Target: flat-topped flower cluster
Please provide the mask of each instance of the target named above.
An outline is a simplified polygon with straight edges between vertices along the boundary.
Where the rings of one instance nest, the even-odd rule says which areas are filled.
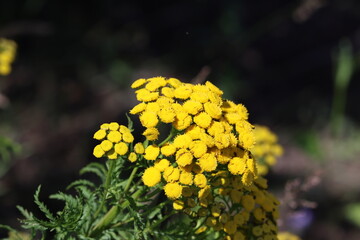
[[[94,156],[99,157],[107,156],[111,160],[123,155],[132,162],[143,160],[147,167],[144,171],[142,177],[143,183],[149,187],[161,187],[169,199],[173,201],[173,209],[181,211],[194,218],[204,219],[196,229],[196,233],[200,234],[210,228],[216,231],[221,231],[226,239],[232,239],[241,240],[253,235],[257,239],[276,239],[277,229],[275,220],[278,216],[278,200],[267,191],[267,181],[262,177],[258,176],[257,163],[251,151],[255,144],[254,126],[248,122],[248,112],[245,106],[222,98],[223,92],[210,82],[196,85],[182,82],[174,78],[153,77],[153,78],[136,80],[131,87],[135,89],[136,97],[140,103],[129,112],[134,115],[139,115],[140,122],[145,128],[143,134],[147,140],[143,143],[132,144],[134,140],[128,128],[113,123],[102,125],[99,131],[95,133],[94,138],[103,141],[94,148]],[[172,126],[168,136],[160,143],[160,129],[162,125]]]

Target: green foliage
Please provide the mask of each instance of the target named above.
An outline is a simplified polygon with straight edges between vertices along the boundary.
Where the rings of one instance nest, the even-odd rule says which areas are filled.
[[[69,184],[66,190],[75,192],[73,194],[62,192],[50,195],[50,199],[60,200],[64,203],[63,209],[55,213],[50,210],[40,198],[41,186],[38,187],[34,195],[34,202],[43,214],[42,218],[37,216],[20,206],[17,207],[23,216],[22,227],[31,233],[25,238],[17,231],[7,226],[0,226],[8,230],[13,239],[57,239],[61,240],[74,239],[88,240],[95,239],[103,240],[108,239],[177,239],[181,238],[190,239],[193,234],[194,230],[186,229],[178,222],[183,219],[175,214],[169,206],[169,201],[160,201],[159,197],[160,190],[150,191],[146,186],[136,187],[127,187],[130,180],[128,174],[124,173],[124,178],[120,177],[122,171],[127,170],[123,159],[109,160],[106,165],[98,163],[92,163],[81,169],[80,174],[95,174],[101,181],[100,185],[86,179],[79,179]],[[139,180],[140,175],[133,171],[134,179]],[[203,239],[200,234],[198,239]]]

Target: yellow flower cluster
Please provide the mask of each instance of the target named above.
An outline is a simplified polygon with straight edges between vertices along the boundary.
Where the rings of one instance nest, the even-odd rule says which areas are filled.
[[[11,71],[11,64],[14,60],[16,52],[17,46],[15,42],[14,41],[2,38],[0,38],[0,75],[8,75]]]
[[[278,140],[276,135],[272,132],[270,130],[267,126],[255,125],[254,133],[256,140],[255,146],[250,150],[257,162],[258,172],[259,175],[266,175],[268,172],[270,167],[276,164],[277,158],[283,154],[283,148],[278,144]]]
[[[132,152],[129,153],[129,145],[135,140],[130,130],[126,126],[120,125],[114,121],[110,123],[105,123],[101,125],[99,130],[94,134],[93,138],[102,142],[94,147],[93,155],[98,158],[105,156],[110,159],[116,159],[120,156],[126,155],[131,162],[136,161],[137,157],[136,153]],[[142,154],[141,148],[142,144],[138,145],[134,145],[139,149],[137,151]]]
[[[129,113],[139,115],[141,124],[147,129],[142,134],[153,143],[146,147],[143,156],[151,166],[145,170],[142,177],[144,184],[151,187],[161,182],[165,184],[164,191],[167,197],[173,200],[173,209],[180,210],[191,216],[204,219],[204,225],[196,231],[200,233],[210,227],[225,234],[227,239],[245,239],[249,231],[258,238],[269,239],[276,239],[277,230],[275,220],[278,216],[278,202],[275,197],[268,192],[266,180],[257,175],[257,164],[251,152],[255,144],[254,127],[248,121],[248,112],[244,106],[222,98],[223,92],[210,82],[200,85],[195,85],[181,82],[174,78],[166,79],[161,76],[147,79],[139,79],[132,84],[132,88],[136,88],[136,96],[140,103],[133,108]],[[173,129],[167,139],[161,143],[156,143],[159,137],[159,127],[160,123],[171,124]]]

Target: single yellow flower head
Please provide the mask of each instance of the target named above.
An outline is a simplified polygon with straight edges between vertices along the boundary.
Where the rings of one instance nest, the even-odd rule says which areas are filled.
[[[158,146],[154,145],[150,145],[145,149],[145,153],[144,158],[148,160],[156,160],[160,152],[160,148]]]
[[[122,138],[121,133],[118,131],[111,130],[108,134],[107,137],[108,140],[114,143],[118,143]]]
[[[211,193],[211,189],[209,185],[206,185],[205,187],[199,190],[198,194],[198,198],[201,200],[206,199],[209,195]]]
[[[128,151],[128,147],[126,143],[122,142],[115,144],[115,147],[114,148],[116,153],[120,155],[125,155]]]
[[[222,115],[222,112],[221,107],[213,103],[209,102],[208,102],[204,104],[204,108],[206,113],[210,115],[213,119],[220,119]]]
[[[130,110],[130,114],[138,114],[142,112],[146,109],[147,104],[142,102],[138,104]]]
[[[153,167],[148,167],[144,172],[142,179],[145,185],[150,187],[154,186],[160,182],[161,180],[161,174],[159,170],[157,168]]]
[[[156,113],[147,111],[145,111],[140,115],[140,119],[141,123],[144,127],[149,128],[155,127],[158,123],[159,122]]]
[[[245,240],[245,237],[243,233],[239,231],[235,231],[237,232],[234,234],[233,240]]]
[[[217,161],[215,155],[213,154],[206,153],[200,158],[198,164],[199,162],[200,167],[205,171],[210,172],[215,170],[217,166]]]
[[[183,167],[192,163],[193,157],[193,155],[188,150],[184,149],[181,149],[177,151],[176,156],[176,161],[179,166]]]
[[[184,100],[189,98],[192,92],[192,85],[190,84],[184,84],[184,85],[177,87],[174,91],[174,96],[179,99],[183,99]]]
[[[136,153],[132,152],[131,152],[128,157],[128,160],[131,162],[135,162],[137,160],[137,156]]]
[[[208,81],[206,81],[205,86],[206,86],[213,92],[220,96],[223,94],[223,91],[222,91],[217,87],[215,85]]]
[[[247,168],[255,175],[257,175],[257,170],[256,161],[252,158],[247,158],[246,163]]]
[[[168,84],[169,84],[173,87],[176,88],[182,85],[182,82],[179,80],[175,78],[170,78],[167,80]]]
[[[138,88],[145,84],[147,81],[146,79],[142,78],[140,79],[139,79],[133,82],[131,86],[131,88],[134,88],[132,89]]]
[[[166,144],[168,145],[163,145],[165,146],[161,147],[161,153],[165,156],[170,156],[174,154],[176,150],[176,147],[172,144]]]
[[[110,159],[117,159],[118,155],[114,150],[115,149],[112,149],[106,153],[107,157]]]
[[[161,108],[159,104],[156,102],[149,102],[146,107],[146,111],[148,111],[157,113],[159,112]]]
[[[224,224],[228,222],[229,220],[229,215],[226,213],[222,213],[219,218],[219,221]]]
[[[168,182],[174,182],[179,180],[180,176],[180,169],[176,167],[175,168],[171,166],[167,167],[164,171],[163,175],[164,179]]]
[[[173,206],[174,210],[180,210],[184,209],[184,205],[185,205],[183,201],[179,200],[176,200],[173,202]]]
[[[104,156],[105,154],[104,150],[103,149],[100,144],[96,146],[95,147],[93,151],[93,154],[95,157],[100,158]]]
[[[204,188],[206,186],[207,182],[207,180],[204,174],[196,174],[194,179],[194,183],[197,187]]]
[[[159,89],[161,87],[165,86],[167,83],[164,77],[152,77],[154,78],[149,78],[148,81],[149,81],[146,85],[145,87],[150,91],[155,91]]]
[[[111,148],[112,150],[113,144],[113,143],[108,140],[103,140],[100,145],[105,152],[110,150]]]
[[[177,183],[167,183],[164,187],[165,195],[170,199],[176,199],[180,198],[180,197],[182,193],[182,187],[179,183],[175,182]]]
[[[173,109],[169,107],[165,108],[164,108],[159,111],[158,115],[161,121],[165,123],[171,123],[175,121],[175,119],[176,115]]]
[[[192,140],[190,136],[186,134],[181,134],[183,135],[177,135],[174,140],[173,143],[173,145],[177,148],[185,148],[189,147],[190,143],[191,145]]]
[[[162,172],[167,168],[169,167],[170,163],[167,159],[160,159],[162,160],[157,160],[154,165],[154,167],[158,169],[158,170]]]
[[[187,100],[183,105],[184,110],[189,114],[194,115],[198,114],[199,112],[203,110],[203,106],[200,102],[192,100]]]
[[[230,172],[234,175],[244,174],[246,167],[246,163],[245,159],[237,157],[235,157],[231,159],[228,165],[228,168]]]
[[[153,141],[157,140],[160,133],[159,132],[157,128],[147,128],[143,133],[143,135],[148,139],[146,140]]]
[[[165,96],[169,98],[173,98],[174,96],[174,89],[172,88],[167,87],[163,87],[161,90],[161,93]]]
[[[134,149],[135,153],[139,154],[143,154],[145,151],[145,147],[144,149],[143,143],[136,143],[134,147]]]
[[[102,129],[101,129],[96,132],[95,133],[93,137],[95,139],[99,140],[103,140],[106,136],[106,131]]]
[[[109,125],[109,130],[111,130],[115,131],[119,129],[119,124],[115,122],[111,122]]]
[[[237,227],[234,221],[229,221],[225,223],[224,226],[224,232],[226,232],[228,234],[234,234],[236,232],[237,228]]]
[[[180,177],[179,181],[181,184],[188,185],[192,185],[193,181],[193,174],[190,172],[182,171],[180,175]]]
[[[194,122],[199,126],[206,129],[207,128],[210,126],[212,119],[209,114],[205,113],[206,112],[202,112],[200,113],[194,117]]]
[[[185,112],[180,112],[176,114],[175,122],[173,124],[174,127],[179,130],[183,130],[190,126],[192,122],[192,117]]]
[[[109,130],[109,124],[107,123],[103,123],[100,127],[100,129],[105,130]]]
[[[136,93],[137,94],[136,97],[138,101],[144,102],[148,102],[157,100],[159,96],[159,92],[151,92],[148,90],[144,88],[143,89],[137,90]]]
[[[203,156],[207,151],[207,147],[205,143],[201,141],[193,141],[192,143],[191,141],[190,147],[189,145],[190,150],[193,154],[195,158],[199,158]]]

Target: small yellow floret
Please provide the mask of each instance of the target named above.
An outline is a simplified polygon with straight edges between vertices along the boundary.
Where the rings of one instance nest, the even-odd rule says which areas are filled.
[[[215,170],[217,166],[217,161],[215,155],[213,154],[205,153],[199,160],[199,164],[201,168],[205,171],[210,172]]]
[[[106,153],[107,157],[110,159],[117,159],[118,155],[114,150],[115,149],[111,149],[110,151]]]
[[[223,93],[223,91],[222,91],[217,87],[215,85],[208,81],[206,81],[205,86],[207,86],[210,90],[218,95],[222,95]]]
[[[131,88],[132,88],[134,89],[139,87],[143,85],[147,82],[147,80],[143,78],[141,78],[137,80],[132,83]]]
[[[210,115],[212,118],[216,119],[220,119],[220,118],[222,115],[222,111],[220,107],[221,106],[219,106],[214,103],[213,103],[208,102],[204,104],[204,108],[206,113]]]
[[[158,123],[159,122],[156,113],[147,111],[144,111],[140,116],[140,120],[143,126],[147,128],[151,128],[156,126]]]
[[[159,111],[158,115],[161,121],[165,123],[171,123],[175,121],[176,114],[175,113],[173,109],[168,107],[169,108],[164,108]]]
[[[140,103],[135,106],[130,110],[130,114],[137,114],[143,112],[146,108],[147,104],[142,102]]]
[[[135,153],[139,154],[143,154],[145,150],[144,145],[143,147],[143,143],[136,143],[134,147],[134,149]]]
[[[192,85],[190,84],[185,84],[179,87],[174,90],[174,95],[176,98],[183,99],[188,99],[190,96],[192,92]]]
[[[184,205],[185,205],[183,201],[179,200],[177,200],[173,202],[173,208],[176,210],[180,210],[184,209]]]
[[[103,140],[100,145],[101,145],[102,148],[105,152],[110,150],[111,148],[112,150],[113,144],[113,143],[108,140]]]
[[[100,140],[104,139],[106,135],[106,131],[102,129],[101,129],[96,132],[95,133],[93,137],[95,139]]]
[[[196,174],[194,180],[194,184],[199,187],[202,188],[204,188],[206,186],[207,182],[207,180],[204,174]]]
[[[160,133],[159,132],[157,128],[148,128],[143,132],[142,136],[143,135],[148,139],[146,140],[153,141],[157,140]]]
[[[166,195],[169,199],[176,199],[180,197],[182,193],[182,186],[180,184],[176,183],[169,183],[164,186],[164,190]]]
[[[109,130],[111,130],[115,131],[119,129],[119,124],[115,122],[111,122],[109,125]]]
[[[154,145],[152,145],[148,146],[145,150],[145,153],[144,158],[148,160],[156,160],[160,152],[160,148],[158,146]]]
[[[242,197],[241,202],[242,206],[249,212],[253,210],[255,206],[255,202],[253,196],[250,195],[246,195]]]
[[[202,112],[200,113],[194,117],[194,122],[199,126],[203,128],[208,128],[210,126],[212,119],[209,114],[205,113],[206,112]]]
[[[230,172],[234,175],[236,175],[243,174],[246,168],[246,164],[245,159],[237,157],[235,157],[231,159],[228,165],[228,168]]]
[[[192,163],[193,155],[189,151],[184,149],[180,149],[176,154],[176,161],[179,166],[183,167]]]
[[[160,159],[162,160],[157,160],[155,164],[154,163],[154,167],[158,169],[158,170],[162,172],[167,168],[169,167],[170,163],[167,159]]]
[[[176,147],[174,145],[170,144],[166,145],[165,144],[162,148],[161,146],[161,153],[165,156],[170,156],[174,154],[176,150]]]
[[[137,154],[135,152],[131,152],[128,157],[128,160],[131,162],[135,162],[137,159]]]
[[[126,143],[122,142],[115,144],[115,147],[114,148],[116,153],[118,153],[120,155],[125,155],[128,151],[128,147]]]
[[[150,187],[154,186],[160,182],[161,178],[161,174],[159,170],[154,167],[148,167],[144,172],[142,179],[145,185]]]
[[[98,158],[102,158],[100,157],[104,156],[105,153],[100,144],[96,146],[95,147],[93,151],[93,155]]]
[[[181,134],[183,135],[177,135],[174,140],[173,143],[173,145],[177,148],[185,148],[189,147],[189,146],[192,141],[191,137],[190,136],[186,134]]]
[[[108,140],[114,143],[115,143],[119,142],[122,138],[122,137],[120,132],[111,130],[108,134],[107,137]]]
[[[182,171],[180,175],[180,177],[179,182],[186,185],[191,185],[193,182],[193,176],[191,172]]]
[[[200,102],[192,100],[190,100],[186,101],[183,105],[183,109],[184,108],[186,112],[192,115],[195,115],[199,113],[203,108],[203,106]]]

